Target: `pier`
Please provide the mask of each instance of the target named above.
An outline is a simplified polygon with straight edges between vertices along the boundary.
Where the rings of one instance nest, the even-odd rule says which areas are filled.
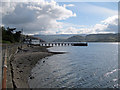
[[[72,43],[67,43],[55,42],[46,42],[44,43],[40,43],[40,46],[72,46]]]
[[[56,46],[87,46],[89,45],[85,42],[38,42],[40,43],[36,42],[31,42],[26,44],[29,44],[27,45],[40,46],[53,46],[51,47]]]
[[[44,43],[40,43],[40,46],[87,46],[87,43],[82,43],[78,42],[74,43],[76,42],[71,43],[73,42],[63,42],[65,43],[61,42],[52,42],[48,43],[46,42]]]
[[[40,46],[53,46],[51,47],[56,46],[87,46],[89,45],[85,42],[47,42],[33,39],[30,39],[26,41],[23,43],[29,44],[27,45]]]

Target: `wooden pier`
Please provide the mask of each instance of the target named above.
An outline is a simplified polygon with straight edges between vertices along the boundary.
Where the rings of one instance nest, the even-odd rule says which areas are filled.
[[[25,40],[27,41],[23,42],[29,45],[38,46],[87,46],[89,45],[85,42],[47,42],[43,41],[45,42],[39,40],[31,39],[29,40]]]
[[[72,46],[72,43],[63,43],[55,42],[57,43],[53,42],[49,43],[45,42],[47,43],[40,43],[40,46]]]
[[[52,46],[50,47],[57,46],[88,46],[88,44],[83,42],[42,42],[38,43],[32,42],[27,45],[40,46]]]

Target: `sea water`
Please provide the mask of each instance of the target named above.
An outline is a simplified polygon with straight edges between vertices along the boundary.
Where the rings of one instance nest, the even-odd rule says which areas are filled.
[[[58,47],[53,47],[49,48],[50,51],[59,52],[57,51],[64,52],[68,52],[64,54],[58,54],[48,57],[45,58],[39,61],[33,69],[32,68],[31,75],[35,78],[33,79],[29,79],[29,86],[32,88],[64,88],[62,87],[71,88],[108,88],[106,87],[113,88],[118,87],[118,70],[119,72],[118,63],[118,43],[88,43],[88,46],[80,46]],[[44,63],[42,62],[45,61]]]

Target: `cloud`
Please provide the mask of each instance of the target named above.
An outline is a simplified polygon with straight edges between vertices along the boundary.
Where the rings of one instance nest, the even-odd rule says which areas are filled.
[[[33,3],[27,2],[29,3],[4,3],[3,8],[4,8],[6,9],[1,11],[3,11],[2,14],[3,15],[2,20],[4,25],[9,26],[14,26],[20,28],[20,27],[24,29],[26,34],[31,33],[29,34],[40,33],[42,31],[46,31],[50,29],[51,30],[55,28],[58,29],[58,28],[62,28],[62,23],[57,21],[60,20],[64,20],[71,17],[75,17],[76,15],[76,14],[72,12],[73,11],[67,9],[63,6],[58,5],[57,3],[53,1],[49,2],[41,0],[41,1]]]
[[[91,30],[93,29],[87,28],[82,28],[70,27],[66,27],[68,28],[63,28],[59,30],[54,31],[52,30],[44,31],[41,33],[46,34],[90,34],[92,32],[93,33],[95,32]]]
[[[36,18],[35,11],[30,10],[26,8],[26,4],[25,4],[19,3],[21,4],[17,4],[13,12],[12,10],[10,13],[10,11],[6,14],[4,15],[3,13],[3,20],[2,20],[4,24],[11,24],[15,25],[20,24],[24,24],[34,21]]]
[[[106,19],[100,22],[103,22],[105,24],[110,24],[117,25],[118,23],[118,15],[114,15],[114,16],[109,17]]]
[[[64,4],[64,7],[72,7],[76,5],[73,4],[66,4],[68,5]]]
[[[64,26],[68,26],[67,27],[59,29],[60,30],[52,30],[41,32],[44,34],[49,34],[47,33],[52,34],[91,34],[106,33],[117,33],[118,31],[118,15],[116,15],[114,16],[108,17],[108,18],[102,21],[98,24],[94,24],[96,25],[90,27],[86,26],[81,27],[83,26],[81,25],[82,26],[78,25],[71,24],[67,23],[64,23]]]
[[[104,32],[102,31],[107,32],[112,32],[117,33],[118,31],[118,15],[114,15],[114,16],[109,17],[106,19],[102,21],[101,20],[101,24],[96,24],[93,29],[95,29],[97,33],[98,32]]]
[[[83,0],[85,1],[81,0],[54,0],[57,2],[119,2],[119,0]],[[3,2],[11,2],[9,1],[16,2],[39,2],[41,0],[3,0],[5,1],[1,0],[0,1]],[[50,0],[45,0],[48,1],[52,1]]]
[[[16,4],[16,3],[3,2],[2,1],[0,8],[0,14],[4,16],[5,15],[7,15],[11,13],[15,10]]]
[[[0,11],[0,14],[2,14],[2,20],[4,25],[6,26],[17,27],[19,30],[23,28],[25,34],[63,34],[79,34],[102,33],[113,33],[118,32],[118,15],[113,15],[117,13],[116,11],[109,9],[95,6],[87,5],[89,7],[85,7],[84,10],[84,11],[89,12],[93,13],[93,14],[98,12],[104,14],[102,13],[106,14],[107,13],[111,15],[111,16],[104,20],[99,23],[95,24],[95,25],[90,27],[83,25],[77,25],[70,23],[60,22],[60,20],[66,20],[67,18],[74,17],[77,15],[70,10],[66,9],[66,7],[71,7],[75,6],[73,4],[69,4],[61,6],[59,5],[54,1],[49,2],[41,0],[41,1],[33,3],[28,2],[24,3],[5,3],[4,1],[2,8],[4,10]],[[91,7],[94,9],[89,11],[88,10],[88,8]]]

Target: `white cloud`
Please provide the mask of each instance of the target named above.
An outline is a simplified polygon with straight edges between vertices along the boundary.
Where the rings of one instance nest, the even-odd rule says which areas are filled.
[[[49,2],[41,0],[39,2],[31,3],[3,3],[3,9],[0,13],[2,13],[3,17],[2,16],[3,24],[6,26],[11,26],[16,27],[19,29],[23,28],[24,29],[26,34],[37,34],[41,33],[46,34],[82,34],[99,33],[103,33],[118,32],[118,16],[113,14],[116,14],[117,12],[113,10],[100,7],[94,6],[91,7],[95,9],[88,11],[88,8],[92,6],[89,6],[88,4],[89,7],[83,9],[85,12],[85,10],[92,13],[100,12],[100,14],[104,12],[105,14],[105,12],[111,15],[115,15],[110,17],[109,17],[106,19],[97,24],[92,27],[88,27],[83,25],[76,25],[68,23],[58,22],[58,20],[64,20],[71,17],[75,17],[77,15],[70,10],[66,9],[66,7],[71,7],[75,5],[71,4],[70,4],[62,6],[58,5],[57,3],[53,1]]]
[[[4,6],[3,4],[3,9],[5,6],[5,10],[3,10],[2,15],[3,15],[2,20],[3,20],[3,24],[8,26],[12,26],[24,28],[25,32],[28,33],[32,34],[34,33],[38,33],[42,31],[43,31],[47,30],[46,31],[50,29],[51,30],[55,28],[58,29],[58,28],[62,28],[62,23],[57,21],[58,20],[64,20],[71,17],[75,17],[76,15],[76,14],[72,12],[73,11],[67,9],[63,6],[58,5],[55,1],[48,2],[46,1],[40,0],[39,2],[31,3],[27,2],[29,3],[13,3],[14,5],[12,6],[11,4],[7,3],[9,5],[6,5],[6,2]]]
[[[118,16],[116,15],[114,16],[108,17],[108,18],[102,21],[98,24],[93,25],[95,26],[88,27],[86,26],[80,27],[80,25],[76,26],[78,25],[69,24],[68,22],[68,26],[66,28],[62,28],[58,30],[52,30],[42,32],[45,34],[51,33],[49,34],[90,34],[105,33],[117,33],[118,31]],[[66,27],[67,22],[65,25]]]
[[[119,0],[54,0],[57,2],[119,2]],[[3,0],[5,1],[1,0],[0,1],[3,2],[11,2],[9,1],[14,2],[39,2],[41,0]],[[50,0],[45,0],[48,1],[52,1]]]
[[[97,32],[110,32],[108,33],[112,32],[117,33],[118,31],[118,15],[113,16],[109,17],[108,18],[100,22],[103,22],[100,24],[96,24],[93,29]]]
[[[64,4],[64,7],[72,7],[76,5],[73,4],[66,4],[68,5]]]
[[[109,17],[103,21],[102,22],[102,23],[107,24],[119,25],[118,24],[118,15],[113,16]]]
[[[42,34],[88,34],[92,32],[92,33],[96,33],[92,30],[94,29],[88,28],[78,28],[70,26],[68,27],[59,29],[58,31],[57,29],[55,30],[42,31]]]
[[[2,3],[2,4],[0,8],[0,14],[3,15],[7,15],[11,13],[15,10],[16,4],[16,3],[3,2]]]
[[[88,28],[78,28],[80,29],[73,27],[68,27],[70,28],[66,28],[64,33],[64,31],[63,30],[62,34],[68,34],[66,33],[71,34],[87,34],[91,32],[92,31]]]

